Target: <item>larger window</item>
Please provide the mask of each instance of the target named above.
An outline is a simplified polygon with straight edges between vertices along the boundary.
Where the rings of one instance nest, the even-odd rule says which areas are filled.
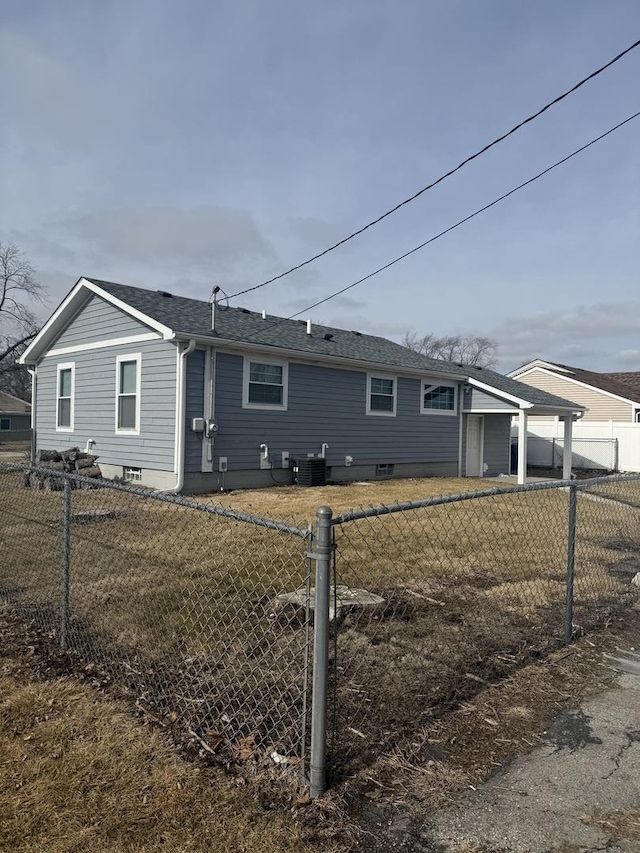
[[[74,425],[74,403],[75,381],[75,363],[66,363],[57,365],[56,419],[56,431],[73,431]]]
[[[116,360],[116,432],[139,434],[140,429],[140,366],[141,358],[140,354],[118,356]]]
[[[455,384],[449,383],[439,383],[437,384],[426,381],[422,383],[422,390],[421,411],[425,413],[447,415],[455,415],[456,411],[457,397],[457,388]]]
[[[382,376],[378,376],[369,374],[367,378],[367,414],[394,416],[396,412],[397,381],[396,377]]]
[[[251,408],[287,409],[287,367],[286,363],[261,361],[245,358],[244,369],[243,398],[243,406]]]
[[[6,431],[11,430],[11,422],[10,418],[0,418],[0,430],[2,430]]]

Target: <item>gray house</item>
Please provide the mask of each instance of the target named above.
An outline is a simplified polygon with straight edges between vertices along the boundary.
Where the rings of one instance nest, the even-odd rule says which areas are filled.
[[[35,448],[82,447],[98,455],[103,474],[170,491],[200,492],[292,482],[294,464],[309,468],[308,458],[324,459],[328,481],[433,475],[491,476],[510,471],[510,425],[513,414],[525,421],[531,413],[563,418],[569,442],[572,420],[582,412],[580,406],[490,371],[426,358],[384,338],[267,315],[105,281],[81,278],[23,355],[22,362],[33,369]],[[526,476],[526,445],[520,445],[519,478]]]
[[[0,444],[16,442],[26,442],[31,440],[31,404],[5,392],[0,392]]]

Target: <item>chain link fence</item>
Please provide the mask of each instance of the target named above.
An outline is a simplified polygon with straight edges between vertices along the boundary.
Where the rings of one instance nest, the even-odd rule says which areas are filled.
[[[319,510],[314,533],[298,520],[287,523],[196,501],[69,474],[42,472],[49,489],[36,489],[23,464],[0,466],[0,599],[87,664],[105,672],[156,714],[177,713],[209,748],[290,757],[315,794],[324,789],[327,749],[334,780],[365,767],[392,749],[415,761],[428,755],[421,733],[438,715],[604,621],[636,598],[640,568],[640,475],[535,484],[350,511],[332,518],[330,509]]]
[[[640,477],[629,477],[566,483],[544,483],[349,512],[333,519],[336,545],[333,589],[339,611],[330,628],[333,663],[330,694],[333,698],[330,746],[332,768],[337,777],[368,764],[390,749],[413,761],[430,757],[431,747],[419,735],[436,717],[522,666],[539,659],[577,635],[604,623],[612,613],[634,600],[639,589],[632,582],[640,570]],[[366,606],[339,608],[340,588],[364,588],[380,597]]]
[[[154,713],[176,712],[213,751],[226,746],[249,753],[260,750],[287,755],[304,755],[310,619],[303,595],[299,607],[278,609],[278,594],[309,588],[308,533],[297,526],[100,480],[100,484],[79,476],[40,471],[44,479],[31,476],[31,483],[43,482],[47,489],[24,488],[25,470],[18,465],[0,471],[0,596],[41,632],[57,635],[60,645],[118,681]]]

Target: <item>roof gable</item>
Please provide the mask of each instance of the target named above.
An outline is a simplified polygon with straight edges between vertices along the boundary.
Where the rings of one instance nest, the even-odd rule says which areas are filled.
[[[595,389],[620,398],[626,402],[640,406],[640,373],[632,374],[615,374],[601,373],[561,364],[544,361],[540,359],[536,359],[509,373],[510,377],[516,378],[533,369],[538,368],[556,373],[562,378],[572,379],[583,384],[588,385]],[[635,389],[631,381],[623,382],[619,380],[617,376],[636,377]]]
[[[0,391],[0,410],[4,413],[28,414],[31,409],[31,404],[6,392]]]

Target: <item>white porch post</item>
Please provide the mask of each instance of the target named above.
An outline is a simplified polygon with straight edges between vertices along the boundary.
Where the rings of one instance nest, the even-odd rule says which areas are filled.
[[[564,423],[564,440],[563,463],[563,479],[570,479],[572,470],[572,433],[573,417],[571,416],[563,416],[562,419]]]
[[[518,416],[518,455],[517,478],[518,484],[525,484],[527,472],[527,434],[528,418],[527,413],[524,409],[520,409]]]

